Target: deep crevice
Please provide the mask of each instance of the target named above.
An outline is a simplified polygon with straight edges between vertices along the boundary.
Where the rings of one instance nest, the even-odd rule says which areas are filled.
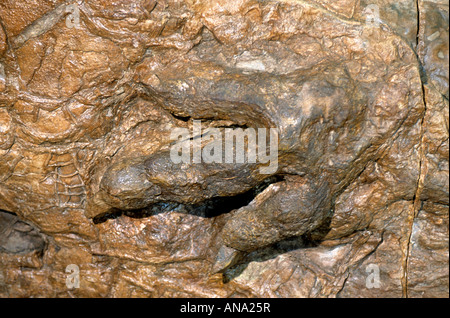
[[[204,123],[210,124],[213,123],[219,119],[217,119],[212,118],[208,117],[202,118],[195,118],[189,115],[185,116],[176,113],[171,111],[167,111],[171,116],[177,120],[184,122],[189,122],[192,120],[196,120],[201,121]],[[251,128],[248,124],[244,123],[245,124],[240,124],[232,123],[234,124],[225,125],[221,125],[215,126],[214,124],[210,127],[217,128],[221,128],[242,129],[246,129]]]
[[[264,262],[275,258],[282,254],[284,254],[296,250],[316,247],[320,244],[320,240],[312,239],[309,234],[304,234],[304,235],[292,237],[285,239],[247,254],[243,258],[240,262],[224,271],[222,279],[223,283],[228,283],[237,277],[241,275],[243,271],[247,268],[250,262]]]
[[[175,119],[185,122],[189,122],[191,119],[191,117],[189,116],[185,116],[175,115],[174,113],[170,113]]]
[[[420,209],[418,206],[420,201],[420,206],[424,203],[419,199],[422,192],[423,180],[424,176],[423,174],[424,170],[425,158],[423,147],[424,129],[425,119],[427,111],[427,105],[425,87],[427,84],[427,73],[420,58],[419,53],[420,36],[421,28],[420,29],[421,14],[419,2],[421,0],[416,0],[417,16],[416,54],[420,69],[420,74],[422,94],[422,99],[424,107],[423,117],[421,119],[420,130],[419,153],[419,165],[418,170],[419,174],[416,183],[416,190],[413,197],[413,205],[411,213],[408,216],[409,226],[407,234],[406,250],[403,256],[402,265],[402,275],[401,279],[402,293],[402,297],[408,298],[408,279],[409,259],[409,255],[411,248],[411,242],[414,223],[416,216]]]
[[[131,210],[125,210],[113,209],[108,212],[93,218],[94,224],[99,224],[105,222],[110,219],[115,219],[122,216],[126,216],[132,218],[144,218],[163,213],[174,211],[180,213],[188,214],[206,218],[210,218],[231,212],[233,210],[238,209],[249,204],[256,196],[267,188],[271,184],[284,180],[283,175],[278,175],[269,177],[259,184],[248,191],[233,196],[221,197],[214,197],[205,201],[195,204],[183,204],[175,202],[160,202],[143,209]]]

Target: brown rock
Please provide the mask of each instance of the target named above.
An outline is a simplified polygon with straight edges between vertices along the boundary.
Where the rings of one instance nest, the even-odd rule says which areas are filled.
[[[448,1],[273,0],[194,1],[86,1],[69,4],[58,1],[5,1],[0,2],[0,217],[0,297],[448,297],[448,139]],[[275,170],[263,170],[267,163],[176,163],[170,158],[173,142],[170,135],[177,127],[193,133],[186,140],[196,142],[203,133],[199,154],[214,145],[211,138],[227,129],[271,128],[277,128],[278,149]],[[196,121],[202,121],[203,132],[195,131]]]

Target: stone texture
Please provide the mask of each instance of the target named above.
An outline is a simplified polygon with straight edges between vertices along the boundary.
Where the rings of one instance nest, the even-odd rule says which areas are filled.
[[[38,0],[0,2],[0,297],[448,297],[449,116],[448,112],[448,1],[271,0],[196,1],[154,0],[51,1]],[[279,140],[277,170],[262,174],[262,164],[191,163],[178,165],[170,160],[171,134],[176,127],[194,129],[194,120],[201,120],[206,133],[222,132],[227,128],[277,128]],[[67,265],[79,266],[80,288],[67,287]],[[200,146],[204,149],[212,144],[205,140]]]

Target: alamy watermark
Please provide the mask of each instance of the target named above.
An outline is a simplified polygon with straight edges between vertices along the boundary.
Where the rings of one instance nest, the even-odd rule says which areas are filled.
[[[369,264],[366,268],[366,273],[370,274],[366,277],[366,286],[368,289],[379,288],[381,287],[380,274],[380,269],[378,265],[374,264]]]
[[[71,28],[78,28],[80,25],[80,11],[77,4],[71,4],[66,6],[66,10],[65,8],[66,13],[70,13],[66,16],[66,27]]]
[[[378,28],[380,27],[381,20],[380,17],[380,10],[378,5],[374,4],[367,5],[364,9],[363,13],[365,17],[365,21],[366,25]]]
[[[212,128],[202,129],[202,124],[200,120],[193,120],[192,132],[187,128],[175,128],[171,133],[171,139],[176,141],[172,146],[170,152],[170,157],[173,163],[192,163],[196,164],[205,163],[246,164],[259,164],[259,170],[261,174],[274,174],[278,168],[278,132],[276,128],[222,128]]]
[[[66,277],[66,286],[69,290],[70,289],[80,288],[80,271],[79,267],[75,264],[71,264],[66,267],[65,272],[70,274]]]

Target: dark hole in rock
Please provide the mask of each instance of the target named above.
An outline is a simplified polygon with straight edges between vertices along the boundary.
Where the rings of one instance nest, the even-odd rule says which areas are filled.
[[[167,212],[174,211],[181,213],[189,214],[207,218],[215,217],[224,214],[231,212],[233,210],[238,209],[249,204],[254,198],[271,184],[282,181],[284,176],[278,175],[276,176],[272,176],[266,179],[261,183],[253,188],[243,193],[234,196],[222,197],[215,197],[197,204],[190,205],[173,202],[161,202],[144,209],[130,210],[124,210],[114,209],[108,212],[93,218],[94,224],[99,224],[105,222],[109,219],[114,219],[124,215],[133,218],[145,218],[154,215]]]
[[[23,221],[14,213],[0,210],[0,252],[4,252],[14,254],[26,254],[35,251],[42,253],[46,247],[46,241],[43,235],[38,230],[28,223]]]
[[[330,230],[331,216],[319,227],[312,232],[305,233],[304,235],[291,237],[280,241],[273,244],[246,254],[238,263],[225,270],[222,277],[223,283],[228,283],[241,274],[247,267],[250,262],[264,262],[268,260],[273,259],[282,254],[299,249],[312,248],[317,247],[323,240],[323,239]]]
[[[303,236],[294,237],[283,240],[273,244],[264,248],[259,249],[246,255],[240,262],[233,266],[225,270],[222,277],[223,283],[228,283],[241,274],[247,267],[250,262],[263,262],[275,258],[279,255],[298,249],[303,248],[309,248],[317,246],[319,244],[317,242],[313,241],[306,235],[301,235]]]
[[[192,118],[189,116],[182,116],[176,115],[172,113],[171,114],[172,116],[178,120],[185,122],[187,122]]]

